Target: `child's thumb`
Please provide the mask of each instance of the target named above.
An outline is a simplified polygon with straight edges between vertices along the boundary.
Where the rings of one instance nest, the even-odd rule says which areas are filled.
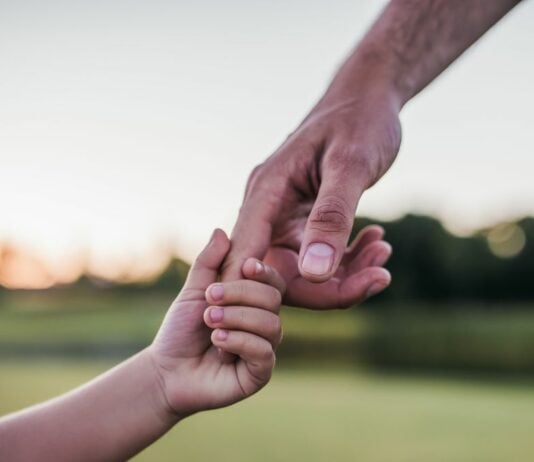
[[[231,245],[230,241],[224,231],[220,229],[215,229],[208,243],[198,256],[193,264],[186,281],[184,288],[204,290],[212,283],[216,281],[220,267],[230,249]]]

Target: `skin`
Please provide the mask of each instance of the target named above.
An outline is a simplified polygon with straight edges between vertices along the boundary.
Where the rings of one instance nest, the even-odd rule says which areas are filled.
[[[0,420],[0,459],[13,461],[42,460],[114,461],[127,459],[157,439],[181,419],[201,410],[229,405],[255,393],[269,380],[274,363],[274,353],[282,334],[277,311],[286,285],[286,303],[317,309],[347,307],[383,290],[390,283],[389,273],[383,267],[392,250],[382,239],[384,230],[375,226],[366,228],[347,246],[353,218],[361,195],[385,173],[398,153],[401,137],[399,110],[518,2],[513,0],[392,0],[339,71],[322,99],[276,152],[252,172],[231,244],[222,232],[216,231],[210,243],[196,261],[183,291],[171,307],[152,346],[85,385],[65,395]],[[233,354],[231,363],[220,360]],[[266,260],[271,267],[249,256]],[[222,282],[217,282],[222,268]]]
[[[368,243],[351,247],[348,241],[358,203],[363,193],[384,175],[395,159],[401,143],[400,111],[407,102],[427,85],[518,2],[513,0],[393,0],[386,7],[375,23],[339,70],[325,93],[301,124],[272,155],[252,172],[239,216],[232,235],[233,246],[226,263],[225,279],[236,278],[242,260],[251,255],[265,260],[282,273],[287,285],[285,303],[313,309],[345,308],[385,289],[391,279],[382,267],[392,251],[382,239],[382,233],[378,228],[360,239]]]
[[[131,457],[153,442],[184,418],[196,412],[226,406],[246,398],[257,392],[269,381],[275,362],[275,351],[281,340],[281,324],[278,315],[284,282],[275,270],[255,259],[248,259],[243,266],[243,279],[226,283],[218,282],[220,266],[230,247],[230,241],[222,231],[216,230],[208,245],[197,259],[180,294],[171,306],[153,343],[146,349],[85,385],[57,398],[0,419],[0,460],[19,461],[42,460],[65,461],[122,461]],[[230,364],[222,364],[218,355],[219,350],[236,355],[236,361]]]

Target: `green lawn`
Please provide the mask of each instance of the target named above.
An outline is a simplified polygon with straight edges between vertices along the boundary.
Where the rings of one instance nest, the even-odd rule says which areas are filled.
[[[287,367],[276,373],[272,383],[257,396],[231,408],[198,415],[183,422],[160,441],[135,460],[156,462],[171,461],[296,461],[431,462],[442,461],[491,462],[531,460],[534,449],[534,388],[528,384],[471,382],[464,380],[407,377],[335,370],[312,371],[308,369],[291,370]],[[25,362],[3,361],[0,365],[0,413],[8,412],[64,391],[104,370],[108,364],[93,362],[48,361]]]

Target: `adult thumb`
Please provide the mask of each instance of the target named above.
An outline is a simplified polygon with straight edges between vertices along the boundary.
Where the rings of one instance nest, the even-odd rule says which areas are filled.
[[[326,169],[323,173],[322,181],[317,197],[307,221],[300,250],[299,261],[299,271],[304,278],[312,282],[323,282],[329,280],[336,271],[345,252],[353,224],[354,217],[357,205],[363,191],[357,181],[348,172],[331,169]]]

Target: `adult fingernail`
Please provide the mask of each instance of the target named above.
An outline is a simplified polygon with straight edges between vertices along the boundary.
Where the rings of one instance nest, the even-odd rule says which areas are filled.
[[[222,308],[218,307],[212,307],[210,310],[209,314],[211,321],[216,322],[221,322],[224,316],[224,312]]]
[[[321,243],[313,243],[308,246],[303,259],[302,264],[303,270],[308,273],[318,275],[322,275],[329,272],[333,264],[335,251],[334,248],[327,244]]]
[[[216,338],[221,341],[225,341],[228,336],[228,331],[222,329],[218,329],[215,334]]]
[[[392,247],[388,244],[384,242],[384,247],[379,254],[374,257],[371,263],[371,266],[383,266],[388,260],[391,255],[392,251]]]
[[[387,259],[389,255],[385,252],[382,253],[375,257],[373,259],[371,262],[371,266],[382,266],[385,262]]]
[[[222,300],[222,299],[224,295],[224,289],[222,285],[220,284],[215,284],[217,285],[213,285],[210,289],[210,295],[213,300]]]
[[[367,297],[368,298],[377,294],[384,290],[387,286],[388,285],[383,283],[377,282],[376,282],[372,284],[368,290],[366,295]]]
[[[262,263],[257,261],[255,264],[255,274],[261,274],[263,272],[264,268],[264,267]]]

